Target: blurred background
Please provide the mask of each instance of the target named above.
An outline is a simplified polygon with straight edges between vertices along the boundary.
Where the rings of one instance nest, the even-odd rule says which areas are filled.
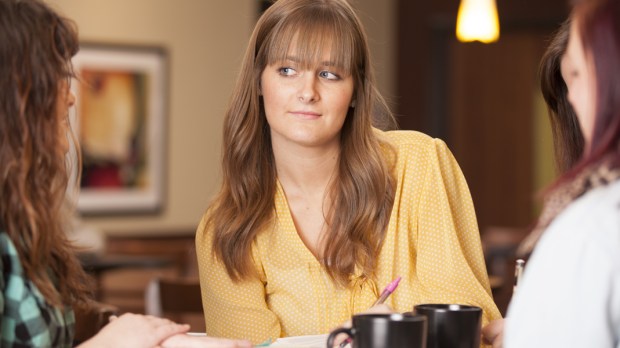
[[[497,296],[504,285],[501,281],[511,249],[538,214],[537,193],[555,176],[550,132],[544,103],[538,88],[537,71],[539,61],[552,33],[568,15],[567,0],[497,0],[501,33],[498,41],[490,44],[459,42],[454,34],[459,0],[351,0],[367,29],[380,88],[396,113],[401,128],[417,130],[446,141],[463,170],[473,197],[490,273],[498,273]],[[116,259],[85,258],[85,264],[97,277],[100,287],[99,298],[124,310],[144,311],[144,286],[155,277],[194,277],[196,272],[193,251],[193,236],[197,225],[220,181],[220,148],[222,120],[232,87],[251,31],[266,1],[252,0],[215,1],[211,0],[48,0],[50,4],[76,22],[83,42],[118,45],[155,46],[165,50],[167,57],[167,86],[164,135],[165,160],[163,204],[158,211],[145,214],[88,214],[77,218],[74,236],[95,255],[131,256],[136,258]]]

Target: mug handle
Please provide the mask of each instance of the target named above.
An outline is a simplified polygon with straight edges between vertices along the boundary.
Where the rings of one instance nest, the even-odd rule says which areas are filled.
[[[331,332],[328,337],[327,342],[327,348],[333,348],[334,340],[338,334],[343,333],[350,337],[348,338],[353,338],[354,334],[354,330],[350,328],[345,328],[341,327]]]

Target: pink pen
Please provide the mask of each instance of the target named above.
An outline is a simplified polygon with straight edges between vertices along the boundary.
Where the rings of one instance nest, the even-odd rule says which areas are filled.
[[[375,306],[379,304],[383,304],[392,293],[394,292],[398,285],[401,279],[400,275],[399,277],[398,277],[390,283],[388,284],[379,297],[374,303],[373,306]],[[338,346],[342,348],[349,346],[349,345],[352,341],[353,340],[349,337]]]
[[[379,297],[375,302],[373,306],[384,303],[386,300],[397,287],[401,279],[401,277],[399,276],[389,284],[388,284]]]

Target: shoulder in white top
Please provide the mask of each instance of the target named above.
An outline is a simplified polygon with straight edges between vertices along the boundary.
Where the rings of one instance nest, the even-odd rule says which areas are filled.
[[[568,206],[552,223],[543,235],[526,266],[518,291],[513,297],[507,316],[504,344],[505,348],[528,347],[561,347],[566,348],[575,347],[620,348],[620,180],[609,185],[592,190]]]

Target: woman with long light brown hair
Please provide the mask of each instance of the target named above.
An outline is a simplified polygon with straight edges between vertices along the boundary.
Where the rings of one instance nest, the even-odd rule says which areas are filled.
[[[383,131],[395,125],[390,110],[376,88],[366,35],[353,8],[344,0],[278,0],[261,16],[251,37],[224,122],[222,186],[199,225],[196,238],[207,333],[215,336],[247,338],[255,342],[286,336],[324,333],[374,304],[382,288],[400,275],[402,279],[398,288],[386,303],[396,311],[410,311],[415,304],[426,302],[459,303],[482,306],[485,322],[500,316],[491,296],[474,211],[466,181],[444,142],[413,131]]]

